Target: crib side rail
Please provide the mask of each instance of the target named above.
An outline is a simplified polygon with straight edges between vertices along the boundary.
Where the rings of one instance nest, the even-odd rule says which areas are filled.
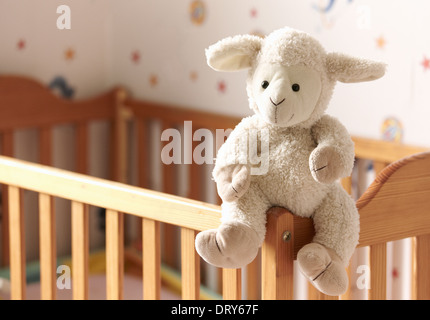
[[[194,238],[197,231],[215,228],[219,225],[220,208],[217,206],[122,184],[2,156],[0,156],[0,182],[8,186],[10,245],[11,258],[10,263],[12,290],[11,294],[14,299],[25,299],[25,260],[24,231],[21,189],[30,190],[39,193],[41,243],[41,284],[45,289],[43,298],[50,299],[55,298],[55,282],[52,276],[56,274],[53,270],[55,258],[55,251],[51,244],[55,244],[54,220],[51,204],[52,196],[72,200],[72,237],[73,295],[75,299],[88,299],[88,263],[89,256],[88,204],[106,209],[107,298],[112,299],[122,299],[122,282],[124,263],[123,222],[123,213],[131,214],[143,218],[144,276],[144,297],[150,299],[160,298],[160,222],[177,225],[182,228],[183,265],[185,272],[183,272],[184,298],[198,298],[198,288],[200,284],[198,264],[199,258],[194,249]]]
[[[369,262],[371,279],[369,294],[369,299],[386,299],[386,261],[387,251],[386,246],[388,242],[412,237],[416,238],[414,261],[415,268],[414,279],[414,296],[418,299],[430,299],[430,272],[428,266],[430,257],[430,151],[404,158],[391,164],[380,172],[372,184],[357,202],[357,207],[360,214],[360,237],[358,247],[369,247]],[[298,217],[294,217],[289,230],[294,236],[290,245],[293,252],[291,256],[294,260],[298,250],[304,245],[310,242],[314,234],[311,220]],[[277,209],[276,214],[280,215],[279,211],[284,209]]]
[[[201,231],[211,228],[216,228],[219,224],[220,210],[218,206],[146,189],[131,186],[102,179],[36,164],[3,156],[0,156],[0,182],[6,184],[29,190],[91,205],[127,213],[142,217]]]

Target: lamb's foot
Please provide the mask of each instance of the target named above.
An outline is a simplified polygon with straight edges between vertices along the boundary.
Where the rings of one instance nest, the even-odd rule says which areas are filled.
[[[332,250],[317,243],[310,243],[298,251],[297,258],[300,269],[303,273],[318,290],[325,294],[335,296],[340,295],[346,292],[348,285],[348,277],[344,266],[337,254]]]
[[[207,262],[215,266],[225,268],[241,268],[253,261],[257,254],[260,246],[259,239],[256,232],[248,226],[239,222],[227,222],[221,224],[218,229],[214,229],[201,232],[197,235],[195,242],[197,251],[202,258]]]

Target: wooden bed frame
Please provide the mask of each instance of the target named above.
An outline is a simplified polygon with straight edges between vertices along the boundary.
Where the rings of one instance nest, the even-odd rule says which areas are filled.
[[[194,248],[195,233],[219,226],[220,206],[202,201],[202,166],[191,164],[189,170],[190,187],[187,197],[177,197],[175,183],[175,165],[163,165],[163,192],[151,190],[148,164],[148,128],[151,121],[159,121],[162,128],[172,128],[182,125],[185,120],[193,121],[193,129],[206,128],[210,130],[233,128],[241,119],[131,99],[123,89],[117,88],[96,98],[83,101],[67,101],[54,96],[50,90],[33,80],[14,76],[0,76],[0,131],[1,135],[0,180],[2,187],[3,230],[1,230],[4,262],[11,267],[11,298],[25,299],[25,238],[21,190],[31,190],[39,194],[41,299],[56,299],[56,258],[54,197],[71,200],[72,220],[73,297],[77,299],[88,299],[88,260],[89,256],[88,205],[106,208],[106,253],[107,299],[119,299],[123,297],[124,251],[124,215],[132,215],[142,219],[141,237],[143,256],[143,290],[145,299],[160,299],[160,283],[161,245],[173,240],[160,238],[160,224],[180,230],[182,295],[183,299],[198,299],[200,288],[200,259]],[[369,292],[369,299],[386,299],[386,242],[414,237],[413,299],[430,299],[430,156],[426,149],[398,144],[354,137],[357,158],[371,159],[378,174],[373,183],[357,202],[361,219],[360,246],[370,246],[371,288]],[[311,240],[314,232],[311,220],[296,217],[282,208],[272,208],[268,213],[267,236],[261,251],[261,299],[293,299],[293,262],[300,247]],[[105,120],[111,123],[111,180],[88,176],[88,124],[97,120]],[[76,127],[76,173],[52,167],[52,128],[64,122]],[[14,159],[13,138],[15,130],[24,128],[39,128],[39,164]],[[138,153],[138,186],[127,185],[128,159],[127,123],[134,122]],[[222,274],[222,293],[224,299],[242,299],[241,269],[223,269]],[[248,299],[255,296],[251,289],[255,287],[255,261],[248,268]],[[319,293],[310,286],[309,299],[337,299]],[[342,183],[347,190],[351,191],[351,179],[344,179]],[[172,245],[165,245],[165,253],[169,258],[169,249]],[[348,299],[348,293],[340,298]]]

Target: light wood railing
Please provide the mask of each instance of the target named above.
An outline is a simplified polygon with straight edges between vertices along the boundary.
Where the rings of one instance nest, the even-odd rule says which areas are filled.
[[[55,212],[53,202],[54,197],[64,197],[72,201],[73,253],[75,298],[88,298],[88,262],[89,204],[107,208],[106,217],[108,257],[108,298],[122,298],[124,212],[143,218],[141,236],[147,259],[154,262],[145,266],[146,274],[156,274],[144,281],[147,288],[146,298],[151,291],[154,298],[159,296],[158,268],[160,251],[157,247],[164,243],[170,260],[174,256],[169,250],[174,239],[168,231],[166,238],[160,241],[160,223],[179,225],[182,242],[182,270],[195,270],[182,275],[184,296],[194,298],[198,296],[199,282],[199,259],[192,247],[196,231],[218,226],[219,207],[200,202],[91,178],[41,166],[35,166],[8,158],[1,158],[1,179],[8,179],[2,187],[3,228],[2,233],[2,262],[9,266],[9,255],[12,259],[14,297],[25,297],[25,258],[22,196],[21,189],[30,189],[39,192],[40,230],[42,298],[55,298]],[[139,172],[138,186],[149,188],[148,149],[148,127],[154,120],[161,121],[162,129],[182,126],[184,121],[193,121],[193,131],[204,128],[214,132],[218,129],[232,129],[242,119],[130,98],[123,89],[115,89],[88,101],[67,101],[56,97],[44,86],[32,80],[13,76],[1,76],[0,81],[0,111],[1,153],[6,156],[14,157],[14,141],[15,129],[39,127],[39,162],[45,165],[52,165],[52,143],[54,126],[65,123],[71,123],[75,126],[76,146],[76,172],[88,174],[89,121],[106,120],[112,124],[111,151],[111,178],[125,183],[127,174],[126,121],[135,120],[137,135]],[[311,237],[312,229],[309,220],[304,224],[283,210],[274,209],[269,216],[268,229],[273,230],[267,238],[262,250],[263,266],[269,272],[263,272],[263,297],[291,297],[292,291],[284,282],[292,275],[292,266],[286,257],[291,255],[303,241]],[[357,158],[373,160],[375,171],[379,173],[392,162],[407,156],[427,150],[398,143],[353,137]],[[241,270],[223,270],[224,297],[241,298]],[[202,167],[194,163],[190,165],[190,188],[186,198],[202,201]],[[428,255],[428,243],[425,234],[407,233],[411,237],[416,235],[414,250],[414,268],[420,273],[417,263],[418,256]],[[163,165],[163,192],[175,194],[175,169],[173,165]],[[371,264],[382,266],[377,272],[383,277],[384,262],[378,258],[385,256],[385,243],[374,243],[371,252]],[[252,293],[249,288],[255,288],[255,262],[247,267],[247,298],[258,298],[255,289]],[[289,242],[282,241],[282,234],[291,227],[293,236]],[[342,181],[345,188],[351,191],[351,179],[347,178]],[[414,292],[424,289],[418,289],[414,280]],[[371,297],[383,296],[382,292]],[[403,223],[402,217],[397,223]],[[294,249],[289,247],[294,242]]]
[[[219,224],[220,210],[217,206],[118,183],[1,156],[0,161],[0,182],[8,185],[10,245],[11,258],[10,263],[12,290],[12,298],[17,299],[25,298],[25,235],[20,193],[20,189],[31,190],[39,193],[40,205],[40,240],[42,298],[53,298],[56,289],[53,269],[56,256],[51,244],[55,243],[54,225],[55,221],[51,204],[52,197],[58,197],[70,200],[72,204],[72,246],[74,299],[88,299],[88,258],[89,254],[88,217],[88,204],[106,209],[107,298],[122,298],[123,250],[123,214],[127,213],[143,218],[143,226],[145,237],[143,238],[144,264],[143,277],[145,298],[159,298],[160,290],[160,240],[159,223],[162,222],[176,225],[182,228],[182,245],[184,258],[183,278],[185,289],[184,298],[196,297],[200,281],[194,243],[195,232],[211,228],[216,228]]]
[[[73,295],[75,299],[88,299],[88,205],[107,208],[106,222],[107,299],[121,299],[123,295],[123,273],[124,269],[123,242],[123,214],[131,214],[142,218],[144,263],[143,273],[144,299],[160,299],[160,222],[178,225],[181,229],[183,299],[196,299],[199,295],[199,259],[194,248],[194,239],[197,231],[215,228],[219,225],[220,210],[218,206],[57,169],[1,156],[0,161],[0,182],[8,186],[10,243],[11,295],[13,299],[24,299],[26,287],[25,278],[25,234],[20,193],[21,189],[39,192],[41,277],[42,299],[55,299],[55,282],[53,268],[56,257],[52,245],[55,241],[54,222],[52,207],[52,197],[60,197],[72,201],[72,223]],[[370,246],[372,285],[370,291],[370,299],[381,299],[385,297],[385,264],[386,242],[409,237],[417,237],[416,286],[418,299],[430,299],[429,285],[430,281],[429,263],[430,231],[430,153],[423,153],[394,163],[382,171],[375,181],[357,203],[361,218],[360,246]],[[293,262],[299,249],[313,238],[312,220],[296,217],[281,208],[272,208],[268,214],[267,236],[262,249],[262,299],[291,299],[293,294]],[[224,269],[223,274],[223,297],[227,299],[241,299],[241,278],[237,270]]]

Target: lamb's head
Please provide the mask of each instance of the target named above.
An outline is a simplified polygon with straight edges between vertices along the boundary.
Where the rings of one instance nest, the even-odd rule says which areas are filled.
[[[268,123],[282,127],[289,127],[297,125],[304,127],[309,127],[322,116],[328,105],[335,85],[337,81],[348,83],[374,80],[380,78],[385,72],[385,65],[381,63],[352,57],[336,53],[327,53],[318,41],[306,33],[289,28],[283,28],[273,32],[265,38],[249,35],[242,35],[226,38],[209,47],[206,51],[207,60],[210,67],[218,71],[236,71],[244,69],[249,69],[247,84],[247,92],[249,97],[250,107]]]

